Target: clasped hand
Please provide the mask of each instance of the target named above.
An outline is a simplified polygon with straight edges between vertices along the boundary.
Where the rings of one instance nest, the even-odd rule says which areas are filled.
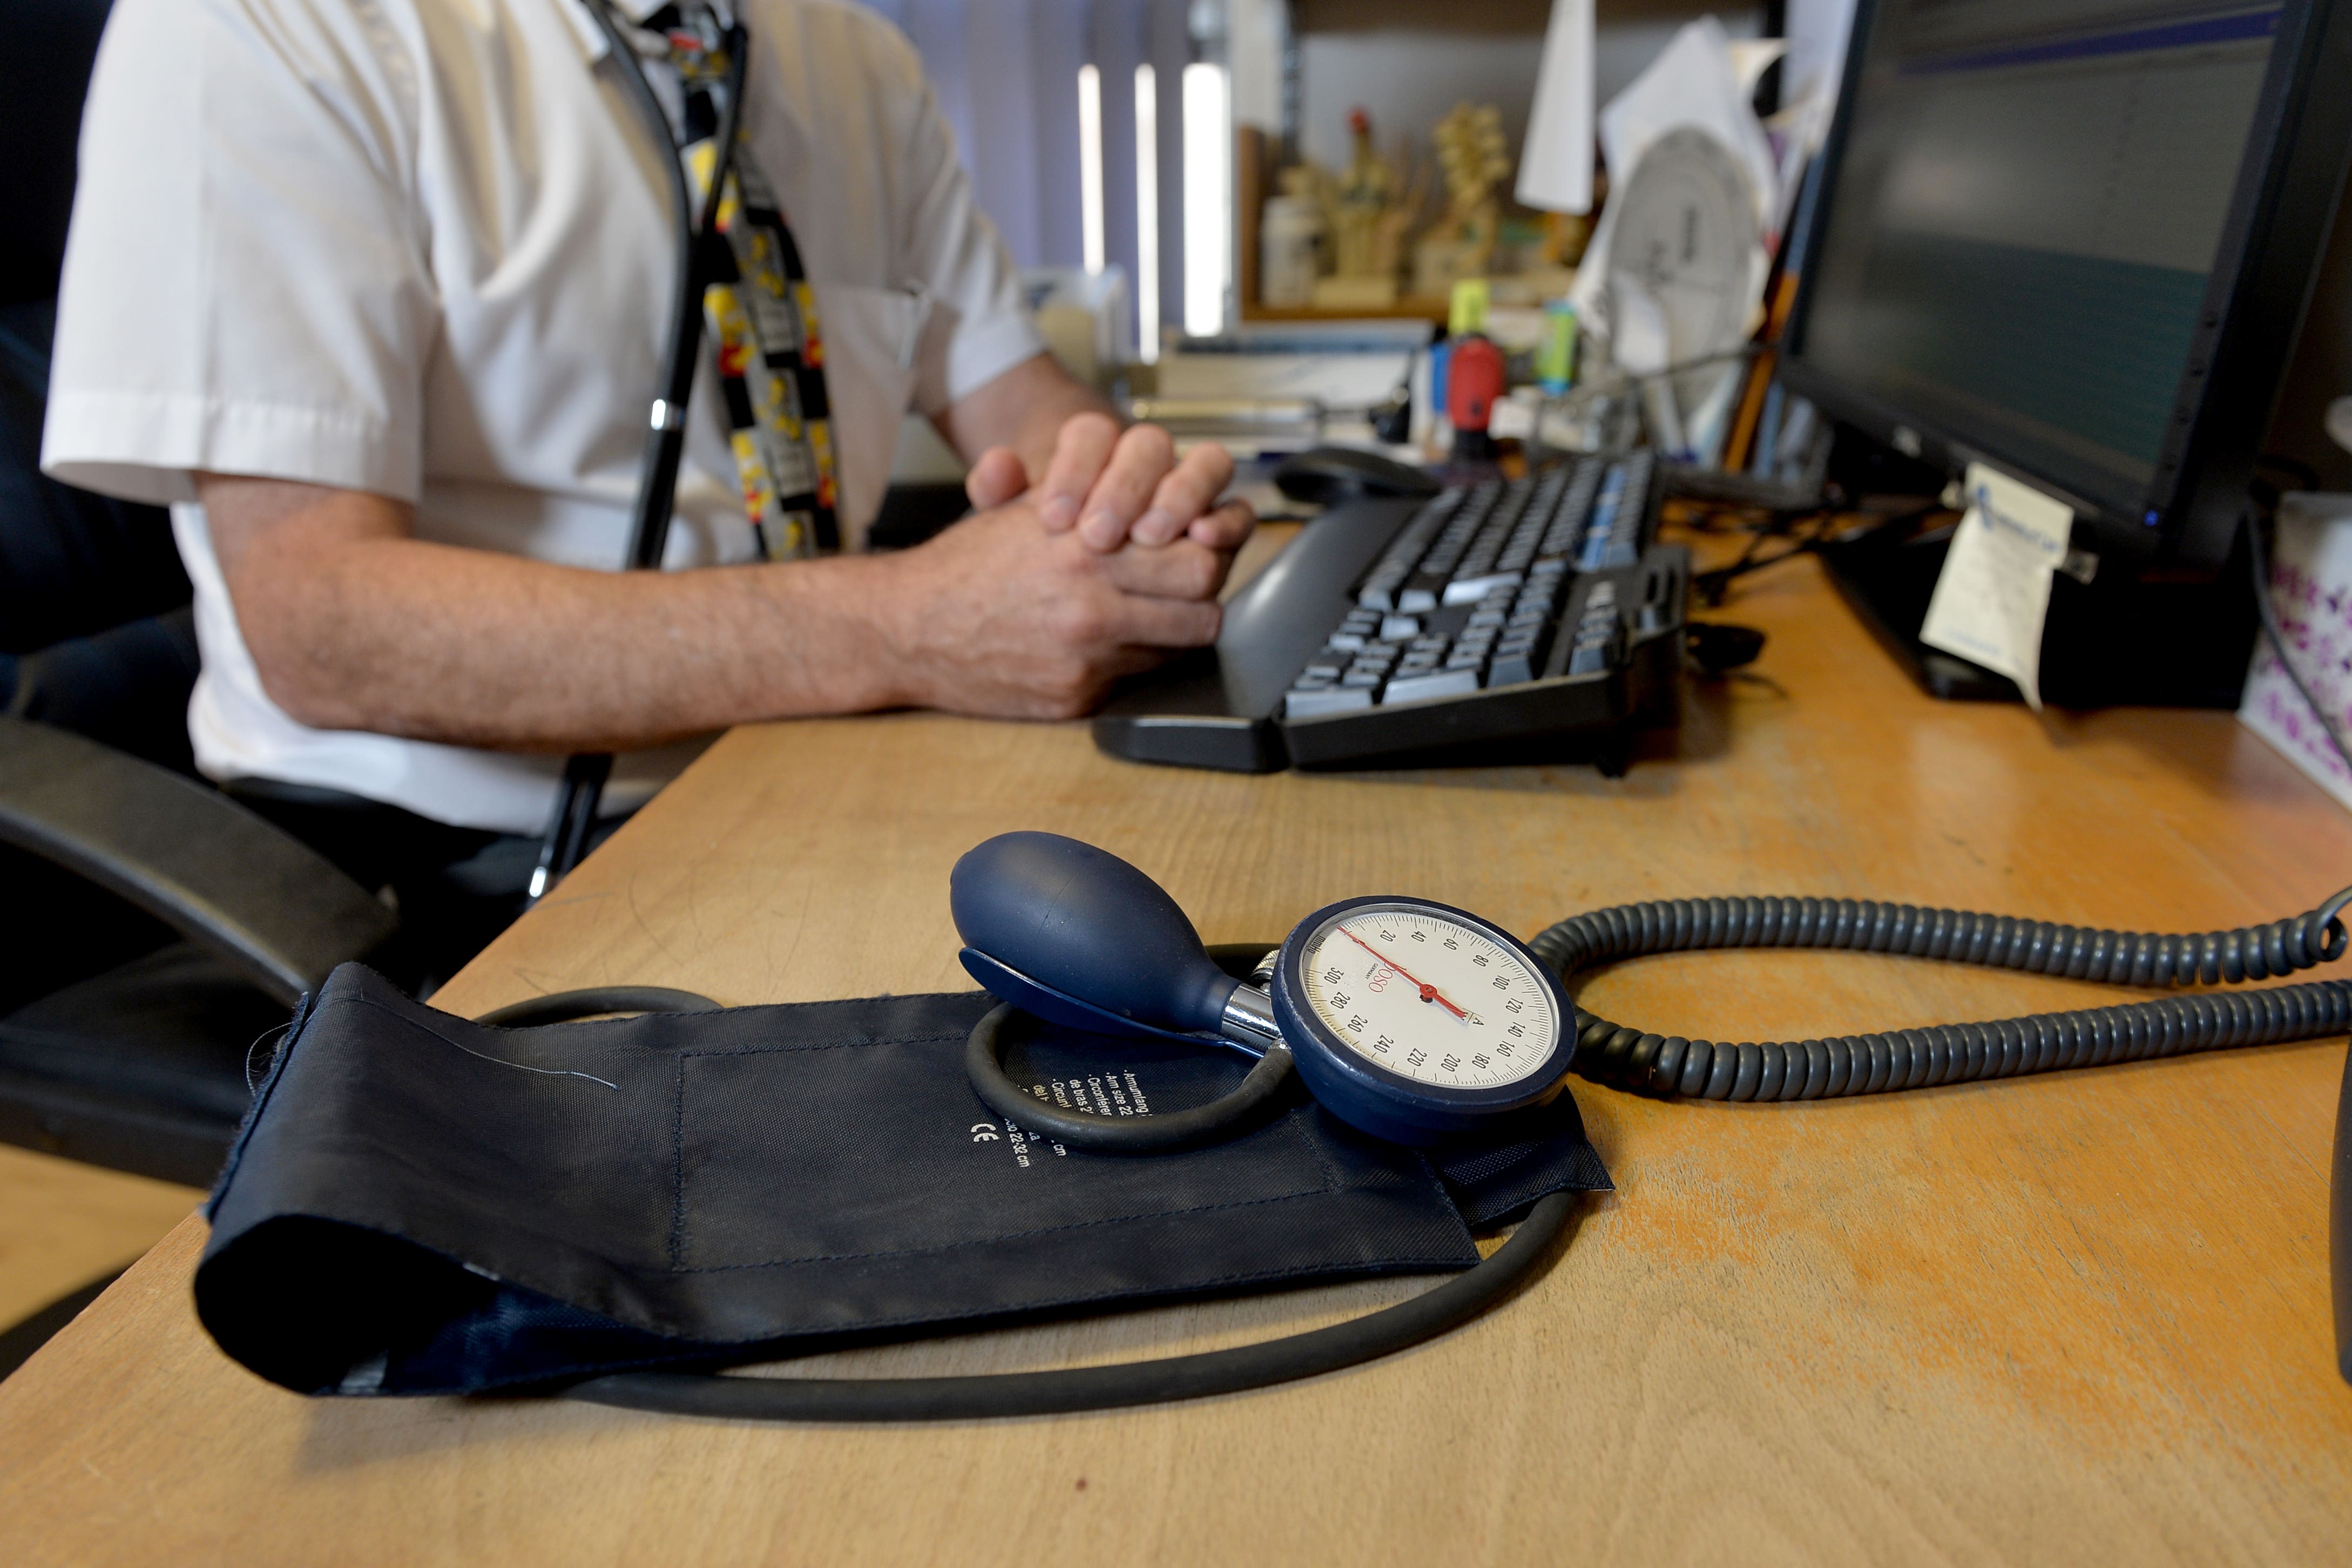
[[[1214,445],[1199,446],[1179,461],[1168,433],[1148,424],[1122,430],[1107,416],[1084,413],[1063,425],[1047,470],[1034,485],[1016,453],[999,447],[982,455],[966,483],[978,514],[900,558],[898,567],[919,576],[896,631],[905,700],[912,704],[996,716],[1067,719],[1090,710],[1117,679],[1151,667],[1172,651],[1213,643],[1222,619],[1216,599],[1234,553],[1255,527],[1255,514],[1244,501],[1217,502],[1234,469],[1230,456]]]

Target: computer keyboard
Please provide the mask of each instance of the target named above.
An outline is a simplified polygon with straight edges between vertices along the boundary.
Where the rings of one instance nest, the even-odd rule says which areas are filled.
[[[1674,722],[1677,710],[1688,556],[1654,540],[1662,477],[1648,453],[1558,463],[1511,481],[1496,477],[1451,486],[1425,501],[1356,502],[1319,517],[1229,604],[1219,645],[1124,688],[1094,723],[1098,746],[1133,760],[1244,770],[1484,760],[1503,753],[1581,755],[1619,773],[1633,730]]]

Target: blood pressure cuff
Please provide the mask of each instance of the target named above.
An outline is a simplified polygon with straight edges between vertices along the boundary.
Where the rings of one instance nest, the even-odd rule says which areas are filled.
[[[1514,1137],[1426,1155],[1358,1134],[1298,1093],[1238,1138],[1183,1153],[1088,1154],[1024,1131],[977,1100],[961,1066],[967,1035],[994,1000],[982,993],[899,996],[503,1029],[472,1024],[410,1000],[369,969],[346,964],[298,1012],[205,1210],[213,1230],[194,1282],[200,1319],[226,1352],[265,1378],[306,1394],[441,1394],[496,1388],[639,1367],[734,1364],[858,1342],[1307,1281],[1467,1268],[1478,1259],[1470,1235],[1555,1191],[1610,1185],[1568,1094]],[[1246,1067],[1228,1052],[1044,1029],[1007,1052],[1007,1071],[1055,1100],[1116,1115],[1198,1105],[1234,1088]]]

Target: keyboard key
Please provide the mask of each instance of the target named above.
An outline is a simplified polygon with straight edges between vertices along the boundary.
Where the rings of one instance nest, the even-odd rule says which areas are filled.
[[[1441,601],[1444,605],[1473,605],[1481,603],[1493,590],[1517,586],[1521,580],[1521,574],[1517,571],[1489,573],[1484,575],[1457,577],[1444,586]]]
[[[1570,676],[1600,672],[1607,668],[1608,647],[1606,641],[1579,641],[1572,648],[1567,672]]]
[[[1285,696],[1285,719],[1296,720],[1339,712],[1368,709],[1374,705],[1374,694],[1370,689],[1338,688],[1315,690],[1293,689]]]
[[[1382,700],[1383,705],[1435,698],[1456,697],[1473,693],[1480,689],[1475,669],[1435,671],[1401,677],[1390,682]]]
[[[1381,641],[1406,641],[1419,636],[1422,630],[1421,623],[1412,616],[1404,614],[1391,614],[1383,617],[1379,626],[1379,637]]]
[[[1529,680],[1535,677],[1535,661],[1529,649],[1524,648],[1517,652],[1498,652],[1490,664],[1487,678],[1487,689],[1492,689]]]

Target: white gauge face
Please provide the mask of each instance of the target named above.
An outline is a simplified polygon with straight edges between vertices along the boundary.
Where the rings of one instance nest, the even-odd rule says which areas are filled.
[[[1301,958],[1307,1001],[1316,1016],[1360,1057],[1402,1076],[1435,1087],[1476,1089],[1507,1086],[1534,1074],[1552,1057],[1561,1026],[1551,990],[1518,952],[1465,922],[1431,910],[1370,906],[1350,911],[1316,931]]]

